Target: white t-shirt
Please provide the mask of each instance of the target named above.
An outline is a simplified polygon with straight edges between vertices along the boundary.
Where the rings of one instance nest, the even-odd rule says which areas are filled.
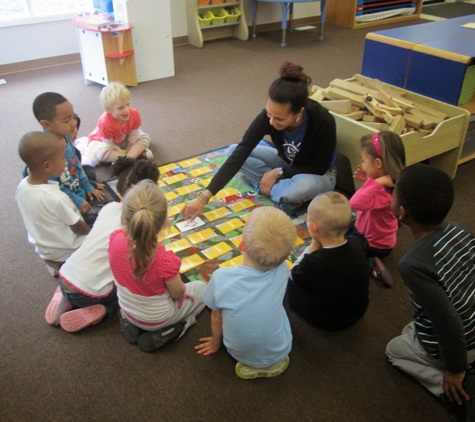
[[[15,197],[26,228],[28,232],[28,241],[35,246],[35,250],[41,258],[59,262],[65,261],[82,243],[85,238],[74,233],[69,226],[76,224],[82,218],[78,209],[67,195],[61,191],[57,182],[51,181],[46,184],[33,185],[28,182],[28,176],[20,182],[17,188]]]
[[[93,227],[81,247],[70,256],[60,270],[60,276],[77,290],[86,295],[96,297],[107,296],[114,287],[114,278],[109,263],[109,256],[108,251],[110,235],[115,231],[121,228],[121,220],[122,204],[117,202],[111,202],[104,206],[98,215]]]

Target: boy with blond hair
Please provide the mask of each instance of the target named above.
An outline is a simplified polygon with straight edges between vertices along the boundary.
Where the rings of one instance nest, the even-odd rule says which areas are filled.
[[[64,157],[65,149],[63,139],[51,133],[45,132],[30,132],[22,137],[19,147],[19,154],[21,158],[29,168],[29,176],[23,179],[17,187],[16,198],[28,235],[29,242],[34,245],[36,251],[42,259],[58,262],[64,262],[82,243],[89,230],[77,208],[68,196],[60,190],[58,182],[49,180],[50,177],[58,177],[63,173],[66,161]]]
[[[245,379],[276,376],[285,371],[289,363],[288,355],[291,349],[292,337],[289,320],[283,305],[283,301],[289,272],[286,259],[293,249],[297,237],[295,227],[290,219],[284,212],[272,207],[259,207],[252,212],[243,230],[243,236],[239,248],[244,258],[243,265],[232,268],[221,268],[214,272],[204,296],[204,302],[212,310],[211,319],[212,337],[200,338],[201,344],[195,347],[199,354],[206,356],[218,351],[223,341],[230,355],[237,360],[236,372],[239,377]]]
[[[345,239],[345,234],[351,221],[352,215],[351,208],[347,199],[342,195],[336,192],[326,192],[315,197],[308,208],[308,219],[307,224],[309,233],[312,238],[312,242],[294,264],[288,286],[288,296],[290,308],[312,325],[318,328],[329,331],[340,330],[348,327],[360,319],[366,311],[369,301],[369,275],[368,264],[362,245],[355,239]]]

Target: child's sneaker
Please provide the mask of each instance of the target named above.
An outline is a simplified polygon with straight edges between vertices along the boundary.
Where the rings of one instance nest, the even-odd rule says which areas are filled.
[[[146,352],[151,352],[155,351],[164,346],[176,340],[180,335],[182,333],[186,323],[184,320],[173,325],[165,327],[161,329],[154,331],[146,332],[139,337],[137,341],[137,344],[141,351]]]
[[[71,310],[73,306],[69,300],[65,297],[63,295],[59,286],[55,290],[53,297],[50,302],[46,310],[45,315],[46,322],[51,325],[59,325],[61,315],[66,312]]]
[[[302,203],[281,203],[279,206],[280,210],[284,212],[290,217],[296,217],[299,215],[299,211],[301,211],[304,204]]]
[[[391,275],[382,262],[379,258],[375,257],[372,259],[374,259],[375,265],[372,271],[371,275],[382,282],[386,287],[392,287],[393,285],[393,280]]]
[[[263,377],[272,377],[276,376],[280,374],[286,370],[289,364],[289,355],[285,359],[272,365],[268,367],[262,368],[257,368],[246,365],[242,363],[238,362],[235,369],[238,376],[243,379],[251,379]]]
[[[64,313],[60,318],[60,325],[62,329],[68,332],[73,333],[81,330],[90,326],[98,324],[105,316],[107,312],[105,306],[100,304],[96,304],[88,307],[78,309]]]
[[[119,314],[120,331],[125,339],[128,343],[133,344],[137,343],[137,341],[142,332],[140,328],[135,326],[128,321],[123,310],[121,308],[118,314]]]

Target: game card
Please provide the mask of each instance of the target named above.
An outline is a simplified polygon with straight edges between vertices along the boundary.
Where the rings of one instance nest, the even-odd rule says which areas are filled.
[[[160,242],[167,239],[179,234],[180,233],[179,230],[174,227],[168,227],[163,230],[162,230],[157,238],[158,242]]]
[[[189,241],[185,238],[184,238],[168,244],[165,247],[167,251],[171,250],[175,253],[186,249],[192,247],[192,246]]]
[[[243,256],[244,255],[239,255],[227,261],[226,261],[219,265],[219,267],[235,267],[242,264],[244,259]]]
[[[241,242],[242,238],[243,235],[241,234],[237,236],[230,239],[231,242],[238,248]]]
[[[205,179],[201,179],[199,183],[205,187],[208,187],[211,182],[212,178],[207,178]]]
[[[180,187],[176,189],[176,192],[180,195],[185,195],[201,189],[201,187],[197,184],[191,184],[189,185]]]
[[[198,254],[194,254],[194,255],[189,256],[182,259],[182,261],[180,269],[180,273],[183,273],[196,267],[204,263],[205,262],[203,258],[201,258]]]
[[[181,168],[185,169],[201,163],[201,161],[197,158],[190,158],[192,159],[185,160],[177,163]]]
[[[208,240],[212,238],[217,236],[217,235],[212,229],[208,228],[207,229],[191,234],[187,236],[190,241],[194,244],[197,244]]]
[[[203,220],[199,217],[197,217],[192,221],[188,220],[177,223],[176,226],[181,232],[183,232],[194,229],[205,224]]]
[[[248,222],[247,221],[249,217],[250,213],[247,213],[239,216],[244,222]]]
[[[176,215],[180,213],[182,209],[185,205],[185,203],[181,203],[172,206],[168,208],[168,216],[171,217]]]
[[[203,216],[207,218],[210,222],[226,216],[231,214],[231,211],[225,207],[223,207],[204,213]]]
[[[221,231],[221,233],[225,234],[238,228],[244,226],[244,222],[236,218],[233,219],[228,221],[227,221],[216,226],[217,229]]]
[[[169,202],[178,197],[178,196],[175,192],[171,191],[169,192],[164,193],[164,195],[166,198],[168,202]]]
[[[234,204],[229,205],[229,209],[230,207],[234,212],[238,212],[249,208],[254,206],[255,204],[251,201],[247,199],[246,199],[239,201],[234,203]]]
[[[210,260],[214,259],[232,250],[231,246],[225,242],[221,242],[219,243],[201,251],[201,253],[207,257]]]
[[[168,185],[176,183],[183,180],[187,179],[187,177],[185,174],[181,173],[175,175],[170,177],[166,177],[162,179]]]
[[[216,194],[215,196],[217,199],[221,199],[225,198],[229,196],[238,195],[241,193],[234,188],[225,188],[227,189],[223,189]]]
[[[191,170],[190,169],[189,174],[193,176],[193,177],[197,177],[210,172],[213,170],[208,166],[206,166],[197,169]]]
[[[176,163],[170,163],[170,164],[159,167],[158,168],[159,171],[162,175],[168,172],[173,170],[178,167]]]

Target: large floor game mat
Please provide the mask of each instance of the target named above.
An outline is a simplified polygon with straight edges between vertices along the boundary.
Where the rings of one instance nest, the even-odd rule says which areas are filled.
[[[169,250],[173,250],[183,261],[179,272],[184,274],[191,280],[209,281],[213,272],[219,267],[241,265],[243,258],[238,248],[242,234],[242,230],[250,214],[256,207],[277,205],[268,198],[258,194],[248,185],[240,172],[219,192],[208,203],[198,221],[203,224],[199,226],[187,225],[180,213],[185,203],[197,197],[208,185],[226,159],[225,148],[159,167],[160,175],[159,184],[168,201],[169,226],[160,233],[159,240]],[[296,226],[298,237],[293,253],[289,256],[287,262],[290,267],[311,241],[306,226],[306,214],[293,221]],[[114,190],[114,182],[109,180],[109,186]]]

